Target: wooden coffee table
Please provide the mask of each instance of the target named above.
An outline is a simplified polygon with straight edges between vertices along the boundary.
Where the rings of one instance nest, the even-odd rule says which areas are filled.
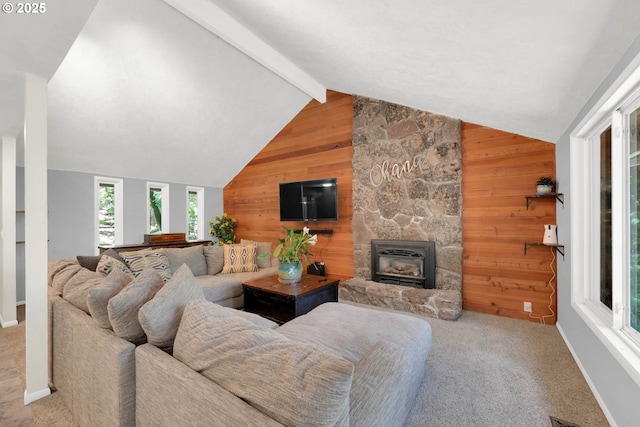
[[[244,310],[264,316],[279,323],[284,323],[298,316],[305,314],[322,303],[338,301],[338,291],[339,279],[324,276],[308,275],[303,275],[300,282],[293,284],[283,284],[278,281],[278,277],[274,276],[250,281],[243,283],[244,299]]]

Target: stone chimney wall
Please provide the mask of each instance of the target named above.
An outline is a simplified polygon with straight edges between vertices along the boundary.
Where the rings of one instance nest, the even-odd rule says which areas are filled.
[[[353,226],[355,277],[371,279],[370,243],[372,239],[419,240],[436,242],[436,288],[461,291],[462,271],[461,125],[459,120],[369,98],[353,96],[354,121],[353,138]]]

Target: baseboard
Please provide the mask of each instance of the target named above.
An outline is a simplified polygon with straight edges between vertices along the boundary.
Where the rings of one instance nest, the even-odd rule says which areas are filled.
[[[0,327],[2,328],[6,328],[19,325],[17,320],[9,321],[5,322],[4,319],[3,321],[0,315]]]
[[[17,306],[25,305],[26,303],[26,301],[17,301],[16,303],[16,307]]]
[[[590,378],[588,374],[566,336],[559,322],[556,322],[556,326],[576,363],[598,403],[609,423],[613,427],[618,427],[614,419],[607,406],[604,402],[597,389]]]
[[[46,388],[33,393],[27,393],[25,390],[24,397],[24,405],[27,405],[42,398],[49,396],[51,393],[51,391],[48,387]]]

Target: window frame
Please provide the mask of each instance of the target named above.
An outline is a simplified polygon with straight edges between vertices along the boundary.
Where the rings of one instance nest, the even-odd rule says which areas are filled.
[[[170,233],[170,186],[168,183],[148,182],[147,181],[145,197],[146,203],[147,233],[151,235],[150,210],[150,203],[149,196],[151,189],[160,189],[162,202],[161,213],[162,216],[161,221],[160,233],[155,234],[163,234]]]
[[[95,230],[94,239],[95,254],[99,255],[100,237],[99,232],[100,210],[100,186],[103,184],[114,186],[114,246],[124,245],[124,218],[123,211],[124,205],[123,186],[123,179],[117,178],[94,176],[94,226]]]
[[[186,207],[187,213],[186,226],[186,230],[187,240],[189,240],[189,193],[195,192],[197,196],[197,206],[198,210],[197,225],[197,235],[196,240],[204,240],[204,217],[203,213],[204,207],[204,187],[186,186]]]
[[[628,313],[629,281],[629,224],[628,215],[629,209],[628,158],[624,119],[633,106],[640,105],[640,56],[639,54],[606,92],[570,135],[570,165],[571,247],[572,251],[571,276],[571,304],[586,324],[624,368],[635,382],[640,386],[640,333],[628,327],[629,317],[625,315],[625,298]],[[609,124],[612,128],[612,281],[613,302],[611,310],[600,301],[599,283],[600,279],[599,238],[600,210],[599,201],[600,180],[599,157],[599,135]]]

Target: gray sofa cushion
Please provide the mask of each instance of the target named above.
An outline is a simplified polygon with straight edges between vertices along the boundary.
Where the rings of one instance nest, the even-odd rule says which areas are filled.
[[[404,414],[405,402],[413,403],[415,395],[409,395],[409,388],[397,386],[411,383],[411,379],[416,373],[409,369],[409,357],[406,350],[397,345],[382,341],[375,344],[356,365],[350,396],[350,417],[352,427],[360,426],[365,427],[376,425],[392,427],[402,427],[406,418],[406,414]]]
[[[320,347],[291,341],[272,329],[262,328],[215,304],[205,301],[192,301],[186,306],[174,345],[174,357],[223,387],[284,425],[349,425],[349,396],[354,368],[353,364]]]
[[[90,289],[87,298],[87,304],[89,312],[100,328],[112,329],[107,308],[109,300],[116,295],[128,284],[133,280],[133,276],[115,268],[100,284]]]
[[[172,352],[175,336],[186,304],[192,300],[204,300],[204,295],[202,290],[198,285],[190,269],[186,264],[182,264],[175,272],[170,280],[156,293],[154,297],[141,307],[138,314],[138,319],[147,336],[148,342],[168,352]]]
[[[404,362],[401,372],[389,373],[390,376],[395,376],[397,384],[403,384],[402,394],[394,394],[393,399],[396,403],[396,412],[399,426],[406,419],[425,374],[427,357],[431,348],[432,334],[430,324],[424,319],[402,314],[351,305],[343,303],[324,303],[307,314],[296,318],[275,329],[292,340],[322,345],[332,350],[356,364],[381,341],[403,348],[404,354]],[[346,329],[343,325],[350,325]]]
[[[138,311],[145,303],[151,299],[164,284],[163,280],[154,268],[146,268],[137,277],[115,296],[109,300],[108,305],[109,320],[117,336],[135,344],[140,344],[145,342],[146,337],[138,319]]]
[[[105,277],[101,274],[94,271],[89,270],[85,268],[81,268],[65,285],[63,289],[63,298],[89,315],[89,309],[87,305],[87,296],[91,288],[100,285],[103,281]]]
[[[221,272],[223,268],[224,264],[224,247],[217,245],[211,245],[203,247],[207,266],[207,275],[215,275]]]
[[[194,276],[207,275],[207,265],[202,245],[182,248],[164,248],[162,250],[168,258],[170,269],[174,274],[184,263],[188,266]]]

